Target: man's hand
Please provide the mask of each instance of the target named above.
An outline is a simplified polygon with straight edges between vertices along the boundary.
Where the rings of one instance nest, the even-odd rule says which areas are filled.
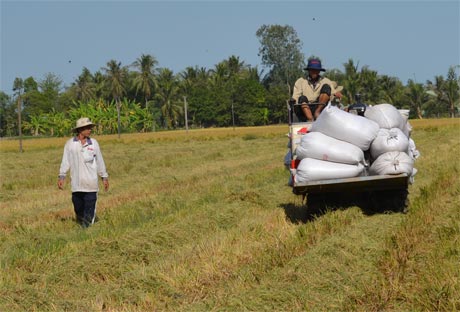
[[[58,179],[57,185],[60,190],[63,190],[64,183],[64,179]]]
[[[109,187],[109,183],[108,179],[103,179],[104,189],[106,191],[108,191]]]
[[[307,97],[303,95],[299,97],[298,102],[298,103],[303,104],[308,104],[308,102],[309,102]]]
[[[340,99],[343,97],[342,93],[339,91],[335,93],[334,96]]]

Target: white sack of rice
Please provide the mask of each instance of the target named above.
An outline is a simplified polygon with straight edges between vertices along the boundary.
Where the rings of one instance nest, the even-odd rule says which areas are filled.
[[[409,138],[411,134],[412,130],[412,127],[408,121],[409,117],[410,110],[408,109],[398,109],[399,112],[403,118],[405,122],[405,124],[403,128],[401,129],[406,136],[407,137]]]
[[[411,158],[415,160],[420,156],[420,152],[417,149],[415,143],[412,138],[409,138],[408,142],[409,142],[408,150],[407,153]]]
[[[350,143],[330,137],[320,132],[310,132],[302,136],[300,144],[297,147],[295,152],[297,159],[312,158],[320,160],[328,161],[347,164],[353,164],[364,163],[364,153],[360,148]]]
[[[343,111],[334,106],[328,105],[321,113],[316,121],[312,123],[311,132],[320,132],[326,135],[352,144],[364,151],[368,150],[371,143],[377,135],[380,126],[375,122],[369,119]]]
[[[364,167],[361,163],[354,165],[344,164],[325,161],[310,158],[306,158],[301,160],[297,168],[295,178],[295,183],[304,183],[312,181],[326,180],[331,179],[347,178],[356,177],[362,174]]]
[[[406,124],[407,120],[401,114],[394,106],[390,104],[384,103],[385,104],[380,104],[372,106],[367,108],[364,115],[369,119],[374,121],[382,128],[389,129],[394,128],[398,128],[403,130]]]
[[[410,138],[412,131],[413,128],[412,127],[408,120],[402,130],[403,132],[406,136],[406,137]]]
[[[399,112],[406,122],[408,121],[409,117],[410,110],[408,109],[398,109]]]
[[[371,155],[373,159],[377,159],[381,154],[392,151],[407,152],[409,145],[409,140],[402,131],[398,128],[387,129],[381,128],[378,133],[377,137],[373,141],[370,148]]]
[[[410,156],[403,152],[392,151],[394,152],[388,152],[381,155],[374,161],[370,167],[369,171],[370,175],[390,175],[406,173],[411,177],[414,165],[414,160]]]

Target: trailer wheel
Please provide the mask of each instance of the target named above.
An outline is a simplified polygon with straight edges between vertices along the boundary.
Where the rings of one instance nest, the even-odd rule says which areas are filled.
[[[318,194],[312,193],[314,194],[308,194],[307,197],[307,207],[311,215],[312,214],[319,214],[324,213],[326,206],[324,198],[322,194]]]
[[[408,200],[408,189],[402,190],[391,190],[376,192],[371,195],[371,201],[374,209],[380,212],[394,212],[407,213],[409,201]]]
[[[355,196],[352,194],[344,193],[330,192],[327,193],[308,194],[307,199],[307,203],[308,209],[312,212],[316,213],[323,214],[328,210],[336,210],[341,208],[355,205]]]

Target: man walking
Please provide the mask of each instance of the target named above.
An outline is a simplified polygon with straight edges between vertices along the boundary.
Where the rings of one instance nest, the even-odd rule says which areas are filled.
[[[93,127],[95,126],[89,118],[81,118],[76,121],[76,126],[73,130],[76,134],[76,136],[68,140],[65,145],[57,185],[62,191],[67,172],[70,170],[71,179],[72,201],[77,221],[81,226],[85,228],[93,224],[95,220],[97,196],[99,190],[98,177],[99,175],[102,179],[105,191],[107,191],[109,187],[108,175],[98,142],[90,136]]]

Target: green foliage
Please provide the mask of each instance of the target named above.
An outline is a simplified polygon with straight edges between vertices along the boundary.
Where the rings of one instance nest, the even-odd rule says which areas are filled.
[[[216,102],[216,97],[212,90],[204,85],[201,87],[193,88],[188,94],[187,101],[188,105],[188,113],[193,125],[197,127],[208,127],[216,125],[216,117],[217,113],[215,108]]]
[[[160,109],[162,122],[163,127],[169,129],[177,127],[179,123],[179,119],[182,114],[182,104],[179,98],[179,83],[176,77],[171,70],[167,69],[161,69],[157,81],[157,92],[155,98],[158,108]]]
[[[68,87],[63,88],[61,79],[53,73],[48,73],[41,80],[16,78],[13,84],[14,95],[2,100],[0,136],[18,136],[18,100],[21,100],[21,118],[24,122],[21,130],[38,135],[62,135],[69,131],[65,126],[74,123],[75,112],[80,110],[77,106],[115,102],[116,123],[107,120],[113,117],[112,107],[107,106],[105,115],[96,114],[107,127],[100,133],[127,132],[179,128],[185,126],[184,96],[187,101],[188,126],[192,128],[263,125],[287,122],[286,102],[292,95],[292,86],[296,79],[304,75],[305,65],[301,42],[291,25],[263,25],[255,32],[260,43],[259,54],[266,73],[242,61],[239,56],[232,55],[218,63],[212,68],[187,67],[177,75],[167,68],[157,68],[158,62],[153,55],[143,54],[129,66],[122,66],[120,61],[110,60],[105,66],[93,73],[85,66],[75,81]],[[449,68],[446,76],[435,76],[434,82],[428,81],[424,84],[409,80],[405,86],[398,78],[379,74],[366,65],[359,68],[359,62],[349,59],[342,69],[333,68],[322,74],[344,87],[342,103],[346,105],[354,103],[356,94],[360,93],[364,102],[368,104],[390,103],[399,108],[410,109],[410,118],[457,117],[460,109],[459,77],[456,72],[458,65]],[[135,109],[130,111],[140,115],[130,118],[121,106],[131,105],[126,103],[139,103],[146,111]],[[67,120],[59,123],[54,116],[58,113]],[[36,125],[40,120],[44,125]],[[84,113],[84,108],[79,112]]]
[[[293,86],[296,79],[303,75],[302,69],[305,66],[304,57],[302,53],[302,43],[293,27],[288,25],[283,26],[279,25],[263,25],[257,30],[256,35],[260,41],[259,56],[261,56],[262,64],[269,68],[269,72],[265,78],[266,83],[278,85]]]
[[[80,75],[69,89],[74,99],[77,100],[87,101],[95,97],[95,90],[96,86],[94,82],[94,79],[90,71],[85,66]]]
[[[235,94],[233,99],[235,104],[234,107],[236,124],[241,124],[249,126],[263,125],[266,121],[264,114],[266,111],[265,90],[258,81],[250,80],[242,80],[237,82],[234,93]]]
[[[1,91],[0,92],[0,137],[2,137],[8,134],[8,126],[12,124],[14,124],[14,121],[10,118],[12,118],[14,112],[14,108],[11,101],[10,96],[5,93]]]
[[[156,84],[154,72],[155,70],[155,66],[159,63],[153,56],[144,54],[133,63],[133,64],[139,71],[135,76],[133,80],[133,84],[136,90],[136,94],[139,93],[143,94],[145,107],[148,107],[148,102],[151,98]]]
[[[428,94],[425,91],[422,84],[409,80],[408,86],[405,91],[406,91],[406,98],[410,107],[412,111],[416,112],[418,118],[422,118],[422,109],[423,103],[427,102],[428,98]]]

